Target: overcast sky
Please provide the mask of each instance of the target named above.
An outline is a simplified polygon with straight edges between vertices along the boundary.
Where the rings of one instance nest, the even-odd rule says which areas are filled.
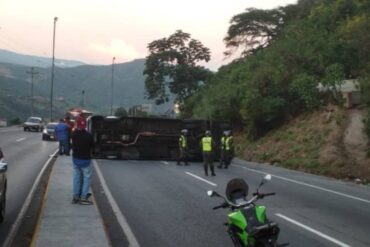
[[[112,57],[116,56],[116,64],[147,56],[147,44],[154,40],[167,37],[180,29],[185,32],[190,33],[192,38],[199,40],[207,47],[211,49],[211,60],[206,66],[214,71],[223,64],[227,64],[231,60],[224,60],[223,55],[225,48],[223,41],[228,28],[230,19],[235,15],[243,12],[247,8],[251,7],[269,9],[290,4],[295,4],[297,0],[186,0],[180,1],[172,0],[52,0],[0,0],[0,48],[24,54],[51,57],[52,53],[53,23],[54,17],[59,17],[56,26],[56,47],[55,54],[56,58],[76,60],[91,64],[111,64]]]

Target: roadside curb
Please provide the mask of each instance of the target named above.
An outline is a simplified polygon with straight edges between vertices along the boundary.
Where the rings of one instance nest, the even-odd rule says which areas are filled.
[[[7,238],[4,243],[4,247],[28,247],[31,243],[38,221],[41,212],[45,194],[48,184],[50,176],[52,169],[57,157],[56,155],[57,151],[51,155],[51,156],[40,173],[33,186],[18,216],[17,221],[13,225],[11,230]]]

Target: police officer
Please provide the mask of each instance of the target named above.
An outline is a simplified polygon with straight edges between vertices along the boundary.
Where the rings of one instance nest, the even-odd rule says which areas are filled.
[[[188,140],[187,135],[188,131],[187,129],[183,129],[182,131],[181,129],[181,134],[179,138],[179,155],[177,163],[177,165],[181,165],[181,161],[184,162],[185,165],[189,165],[187,158],[188,146]]]
[[[221,146],[220,149],[221,153],[220,151],[220,162],[218,166],[216,167],[218,168],[222,168],[223,164],[224,166],[226,162],[226,145],[227,131],[224,131],[220,141]]]
[[[225,148],[224,153],[224,158],[223,163],[225,168],[229,168],[227,167],[231,164],[231,160],[233,159],[234,152],[233,137],[230,130],[227,130],[226,132],[225,130],[224,148]]]
[[[204,166],[205,176],[208,176],[208,165],[210,168],[212,177],[213,176],[215,176],[213,161],[212,148],[213,150],[213,142],[212,138],[211,133],[208,129],[205,133],[205,135],[201,140],[201,145],[203,154],[203,158]]]

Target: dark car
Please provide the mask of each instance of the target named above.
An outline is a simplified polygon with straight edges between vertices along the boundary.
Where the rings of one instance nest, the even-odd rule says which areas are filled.
[[[0,148],[0,222],[3,222],[5,217],[6,200],[7,182],[6,172],[7,170],[7,163],[5,163],[2,151]]]
[[[23,125],[24,131],[43,131],[44,127],[44,123],[42,119],[43,118],[37,117],[29,117]]]
[[[55,128],[58,123],[53,122],[48,124],[47,125],[43,131],[42,138],[42,140],[52,140],[56,141],[57,139],[55,131]]]

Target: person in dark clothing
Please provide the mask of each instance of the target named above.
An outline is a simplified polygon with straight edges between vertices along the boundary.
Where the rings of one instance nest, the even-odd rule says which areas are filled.
[[[62,154],[69,155],[69,150],[68,135],[68,127],[66,123],[65,124],[63,119],[60,119],[59,123],[56,125],[55,130],[56,135],[59,142],[59,155],[64,155]]]
[[[86,131],[86,120],[82,117],[78,117],[76,121],[76,130],[73,132],[72,137],[73,146],[72,148],[73,152],[72,157],[73,155],[73,196],[72,203],[79,203],[83,205],[90,205],[93,203],[88,199],[89,195],[89,189],[90,187],[92,170],[91,165],[91,151],[93,147],[93,138],[91,134]]]
[[[205,133],[205,135],[201,140],[201,145],[203,154],[203,158],[204,166],[205,176],[208,176],[208,167],[210,167],[211,173],[212,176],[216,176],[214,169],[213,158],[212,151],[213,153],[213,146],[214,146],[212,138],[211,133],[208,129]]]
[[[181,129],[181,134],[179,138],[179,157],[177,163],[177,165],[180,165],[182,161],[185,165],[189,165],[187,158],[188,146],[188,142],[187,133],[188,133],[187,129],[183,129],[182,131]]]
[[[70,151],[72,146],[71,143],[71,137],[74,126],[74,124],[71,120],[69,116],[66,116],[64,120],[64,121],[68,127],[68,144],[70,148],[69,149]]]
[[[221,154],[220,163],[218,167],[218,168],[222,168],[223,165],[224,167],[225,168],[229,168],[228,167],[231,163],[232,158],[233,160],[234,148],[233,141],[233,137],[230,130],[226,130],[223,135],[221,139]]]

